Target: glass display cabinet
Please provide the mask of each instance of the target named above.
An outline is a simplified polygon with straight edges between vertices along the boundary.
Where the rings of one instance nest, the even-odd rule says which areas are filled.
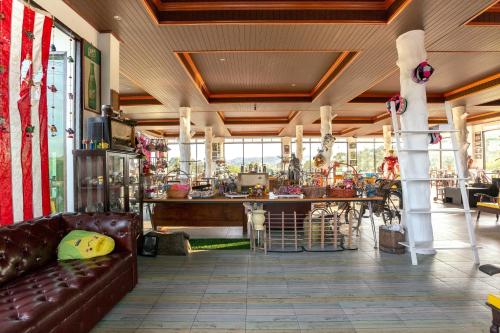
[[[132,212],[137,213],[140,217],[142,210],[142,190],[141,161],[140,157],[136,154],[119,151],[105,150],[75,150],[73,153],[74,157],[75,191],[75,211],[80,212]]]

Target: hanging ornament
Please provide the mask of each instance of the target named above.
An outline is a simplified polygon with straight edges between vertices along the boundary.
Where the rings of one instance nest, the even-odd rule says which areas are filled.
[[[32,31],[26,30],[25,29],[25,34],[28,39],[33,40],[35,39],[34,34]]]
[[[55,44],[51,44],[50,48],[51,52],[56,52],[57,50]]]
[[[74,138],[75,132],[72,128],[67,128],[66,131],[68,135],[67,137],[70,138]]]
[[[391,102],[395,103],[396,110],[396,114],[400,115],[404,113],[406,111],[407,107],[407,102],[405,98],[399,95],[394,95],[396,96],[391,97],[386,103],[387,110],[390,115],[391,113]]]
[[[415,69],[412,77],[415,82],[420,84],[425,83],[429,80],[434,71],[433,67],[426,61],[422,61]]]
[[[2,116],[0,116],[0,133],[7,133],[8,131],[8,129],[6,125],[6,121],[4,117]]]
[[[72,56],[71,55],[69,56],[68,57],[67,59],[69,63],[74,63],[74,60]]]
[[[0,65],[0,74],[3,74],[5,70],[4,66],[2,65]]]
[[[53,84],[49,86],[48,89],[50,92],[55,93],[58,91],[55,85]]]
[[[57,128],[53,123],[51,126],[50,124],[50,128],[51,136],[53,137],[57,136],[57,132],[58,132]]]
[[[74,98],[74,97],[73,93],[68,93],[68,99],[73,100]]]
[[[0,20],[4,20],[5,18],[6,17],[4,12],[0,12]]]
[[[32,137],[35,129],[36,128],[32,125],[27,125],[25,131],[27,137]]]

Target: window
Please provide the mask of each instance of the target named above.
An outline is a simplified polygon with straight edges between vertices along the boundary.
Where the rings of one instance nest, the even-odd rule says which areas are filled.
[[[485,170],[488,172],[495,172],[500,170],[500,129],[493,130],[483,131],[484,141],[484,156]]]
[[[72,152],[74,145],[74,139],[67,136],[66,129],[71,128],[75,131],[75,87],[76,65],[76,43],[73,38],[59,27],[54,27],[51,41],[52,46],[50,51],[47,74],[47,89],[53,85],[57,89],[51,89],[47,91],[48,123],[49,131],[48,140],[49,162],[50,194],[51,209],[52,213],[73,210],[73,173]]]
[[[226,142],[224,145],[224,156],[226,164],[230,173],[236,173],[240,172],[241,165],[243,164],[243,155],[244,157],[243,148],[243,141],[235,142],[231,140],[231,142]]]

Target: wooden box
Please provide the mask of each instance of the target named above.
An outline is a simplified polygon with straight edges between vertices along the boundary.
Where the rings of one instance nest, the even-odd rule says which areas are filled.
[[[403,233],[396,231],[391,231],[384,228],[381,225],[379,228],[379,249],[384,252],[396,254],[405,254],[405,247],[398,242],[405,242],[405,237]]]

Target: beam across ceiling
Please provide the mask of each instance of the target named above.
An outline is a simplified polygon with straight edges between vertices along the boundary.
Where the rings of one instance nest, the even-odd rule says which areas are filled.
[[[368,1],[350,0],[291,1],[273,0],[262,0],[258,1],[244,0],[181,1],[171,0],[167,1],[157,0],[141,0],[155,24],[164,25],[229,24],[295,23],[327,23],[386,24],[394,20],[412,0],[372,0]]]
[[[292,111],[285,117],[254,117],[250,116],[244,117],[226,117],[223,112],[217,112],[219,117],[225,125],[247,125],[280,124],[289,124],[299,113],[299,111]]]
[[[150,95],[138,95],[120,94],[119,96],[120,106],[130,106],[151,105],[161,105],[162,103],[152,96]]]

